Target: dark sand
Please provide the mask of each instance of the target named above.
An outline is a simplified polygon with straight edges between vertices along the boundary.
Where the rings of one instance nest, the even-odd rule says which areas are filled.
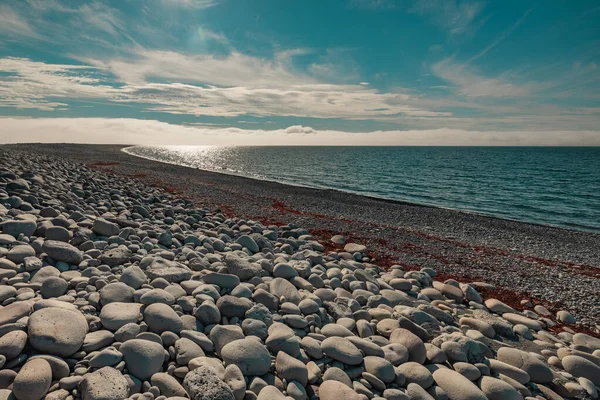
[[[142,159],[122,152],[120,145],[26,144],[1,146],[0,151],[12,148],[45,155],[71,159],[111,173],[124,174],[179,192],[199,205],[214,208],[220,207],[225,214],[280,225],[292,223],[309,229],[313,235],[325,241],[335,234],[342,234],[353,241],[367,245],[375,263],[384,265],[399,264],[411,269],[426,267],[434,268],[445,278],[459,277],[464,281],[484,281],[495,285],[500,289],[487,293],[517,306],[522,298],[530,298],[551,308],[571,310],[587,327],[600,322],[600,234],[570,230],[507,220],[451,210],[372,198],[335,191],[305,188],[205,171]]]

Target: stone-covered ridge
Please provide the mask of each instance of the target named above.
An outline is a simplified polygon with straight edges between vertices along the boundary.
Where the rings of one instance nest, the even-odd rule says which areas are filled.
[[[129,178],[91,170],[79,164],[21,153],[0,161],[0,400],[126,400],[240,400],[304,399],[342,400],[583,398],[597,398],[600,381],[600,339],[566,329],[556,333],[554,319],[568,324],[576,321],[565,311],[554,316],[541,306],[523,313],[496,299],[483,299],[478,291],[487,284],[436,280],[435,270],[406,271],[398,264],[386,270],[370,262],[363,245],[346,242],[340,235],[331,239],[346,250],[330,253],[305,230],[294,225],[265,226],[255,221],[226,217],[217,211],[201,208],[170,193]]]

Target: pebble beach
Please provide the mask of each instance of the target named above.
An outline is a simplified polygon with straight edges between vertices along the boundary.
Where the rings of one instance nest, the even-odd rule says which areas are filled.
[[[0,400],[134,400],[308,400],[373,400],[597,399],[600,382],[600,235],[493,218],[473,214],[230,176],[142,159],[125,153],[117,145],[0,145]]]

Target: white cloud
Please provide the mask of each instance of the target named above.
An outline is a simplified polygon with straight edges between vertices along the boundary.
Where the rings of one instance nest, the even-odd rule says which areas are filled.
[[[134,105],[143,111],[186,115],[220,117],[239,117],[245,115],[260,117],[277,116],[379,121],[393,123],[403,123],[407,126],[426,128],[440,127],[478,129],[552,129],[573,129],[592,130],[600,125],[600,113],[594,108],[568,108],[549,105],[538,106],[532,103],[524,107],[513,101],[507,105],[504,99],[516,99],[520,96],[529,101],[529,94],[535,90],[528,85],[518,87],[499,80],[487,79],[451,65],[440,67],[440,75],[455,85],[462,98],[429,97],[400,92],[384,93],[365,85],[339,85],[316,83],[291,84],[265,88],[241,86],[224,87],[176,83],[122,83],[110,78],[104,70],[84,65],[47,64],[19,58],[2,58],[0,65],[0,107],[35,108],[46,111],[64,109],[73,101],[88,101],[106,104]],[[463,110],[462,117],[448,110]],[[464,110],[468,110],[469,116],[465,116]]]
[[[190,7],[201,9],[212,7],[219,4],[222,1],[218,0],[162,0],[166,5],[172,5]]]
[[[302,133],[291,133],[284,129],[270,130],[181,126],[150,120],[87,118],[0,118],[3,130],[0,139],[5,143],[54,142],[117,144],[171,145],[175,144],[192,145],[337,145],[341,143],[347,145],[462,145],[467,146],[494,145],[600,145],[600,131],[521,131],[513,132],[491,131],[471,131],[455,129],[410,130],[380,131],[357,133],[327,130],[319,130],[309,135]]]
[[[36,62],[26,59],[9,57],[0,59],[0,71],[6,74],[0,76],[0,106],[6,106],[20,108],[35,108],[43,110],[52,110],[65,105],[66,99],[81,98],[107,98],[115,93],[115,89],[111,86],[103,85],[101,80],[95,76],[93,69],[86,66],[51,64]]]
[[[107,33],[114,37],[118,37],[121,30],[124,25],[114,9],[109,8],[102,4],[97,2],[93,2],[81,5],[78,10],[78,15],[87,32],[88,30],[95,29]]]
[[[13,9],[5,5],[0,5],[0,35],[4,35],[15,38],[21,38],[25,37],[34,38],[39,38],[41,37],[29,23],[29,22]]]
[[[247,61],[245,65],[238,65],[229,58],[221,60],[212,58],[206,63],[209,67],[194,78],[200,80],[203,76],[211,83],[228,84],[232,87],[202,86],[178,83],[147,83],[144,75],[155,76],[151,69],[134,71],[142,76],[122,76],[123,81],[132,83],[119,86],[110,85],[95,67],[47,64],[26,59],[8,58],[0,59],[0,71],[10,73],[5,77],[0,77],[0,94],[4,95],[0,103],[9,106],[48,110],[65,105],[52,99],[96,99],[119,103],[140,103],[149,104],[149,110],[203,116],[236,116],[243,115],[266,116],[290,116],[324,118],[369,119],[396,119],[400,116],[418,116],[423,117],[450,116],[448,112],[440,112],[408,104],[411,96],[403,94],[384,93],[359,85],[335,85],[314,83],[310,78],[304,81],[281,67],[272,68],[248,57],[239,55]],[[185,73],[184,69],[176,70],[173,64],[172,75],[174,79]],[[241,75],[217,74],[228,69]],[[183,64],[192,71],[198,64]],[[169,75],[169,71],[160,69],[160,74]],[[254,70],[258,76],[250,77]],[[215,76],[209,76],[211,71],[215,71]],[[245,82],[248,86],[238,86]]]
[[[360,80],[360,70],[359,66],[353,58],[351,54],[353,50],[346,48],[328,48],[326,53],[308,67],[309,74],[325,82],[336,83],[341,83],[356,82]]]
[[[460,34],[466,32],[484,8],[483,2],[471,0],[415,0],[408,12],[430,17],[435,24],[445,29],[452,34]]]
[[[483,76],[479,72],[465,64],[458,64],[454,62],[452,58],[448,58],[436,63],[432,67],[432,72],[437,76],[456,86],[458,94],[471,97],[486,97],[509,98],[515,98],[532,96],[536,92],[545,86],[535,82],[529,82],[518,84],[511,83],[502,77],[495,78],[491,78]]]
[[[215,32],[209,29],[204,27],[199,27],[198,30],[199,39],[203,41],[210,40],[226,45],[229,45],[229,41],[227,37],[224,35],[220,33]]]
[[[226,57],[220,57],[210,54],[187,55],[171,51],[147,50],[138,50],[133,57],[112,59],[107,61],[92,59],[82,59],[90,64],[107,70],[116,75],[122,81],[128,83],[141,83],[151,78],[158,78],[180,82],[190,82],[224,86],[242,86],[270,88],[306,83],[318,83],[315,79],[288,70],[283,62],[276,60],[270,61],[248,56],[238,52],[233,52]]]
[[[313,128],[305,126],[299,125],[295,125],[289,127],[285,129],[285,132],[289,134],[296,134],[300,133],[303,134],[309,134],[316,133],[316,132]]]
[[[256,116],[287,116],[325,118],[396,120],[403,116],[418,116],[431,117],[452,115],[447,112],[439,112],[421,108],[407,104],[408,96],[401,94],[384,94],[360,86],[340,85],[295,85],[288,88],[257,88],[239,87],[223,88],[215,87],[205,88],[191,85],[175,84],[143,84],[126,86],[123,90],[128,92],[133,100],[143,103],[153,103],[152,110],[183,114],[221,116],[237,116],[246,114]],[[132,101],[125,97],[122,101]]]
[[[371,10],[379,10],[396,9],[401,5],[399,1],[393,0],[349,0],[349,6],[352,8],[357,8]]]

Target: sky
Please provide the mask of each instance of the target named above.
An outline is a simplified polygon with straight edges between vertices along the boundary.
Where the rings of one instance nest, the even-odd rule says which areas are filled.
[[[224,144],[257,145],[275,144],[492,145],[600,145],[600,4],[595,0],[327,0],[120,0],[108,1],[42,0],[1,0],[0,5],[0,142],[32,141],[149,144]]]

